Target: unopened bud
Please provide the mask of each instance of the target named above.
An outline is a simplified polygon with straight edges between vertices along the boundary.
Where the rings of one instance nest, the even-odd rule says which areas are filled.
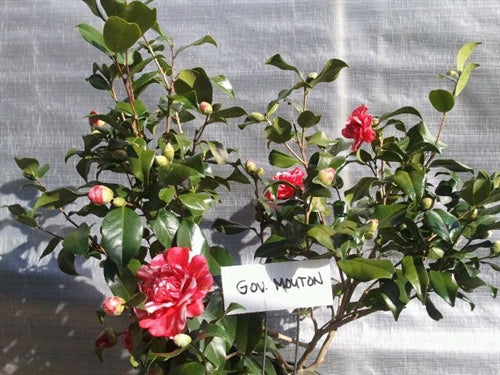
[[[478,215],[478,210],[477,208],[473,208],[473,209],[469,211],[468,218],[472,220],[473,220],[477,219]]]
[[[111,157],[116,160],[119,161],[124,161],[126,160],[128,156],[126,151],[122,149],[116,149],[118,150],[113,150],[111,153]]]
[[[379,224],[379,220],[377,219],[370,219],[367,224],[367,228],[364,235],[366,239],[370,239],[374,238],[378,229]]]
[[[260,122],[265,121],[265,117],[262,113],[258,112],[253,112],[248,115],[248,119],[252,121]]]
[[[212,105],[209,103],[204,101],[200,103],[199,106],[201,113],[206,115],[210,115],[213,111]]]
[[[425,197],[421,200],[420,205],[421,209],[425,210],[425,211],[429,210],[433,207],[434,203],[434,199],[430,197]]]
[[[118,316],[122,314],[124,310],[125,306],[125,300],[122,298],[118,296],[111,296],[113,297],[108,297],[103,301],[102,306],[103,311],[108,315],[113,316]]]
[[[318,73],[316,72],[312,72],[308,74],[306,78],[306,82],[309,83],[318,77]]]
[[[117,197],[113,199],[112,204],[114,207],[119,208],[125,206],[127,202],[126,201],[124,198],[120,197]]]
[[[110,203],[113,199],[114,195],[113,191],[109,188],[105,186],[101,185],[97,185],[93,187],[92,187],[88,193],[88,197],[91,202],[97,205],[104,205]]]
[[[491,248],[492,255],[496,256],[500,255],[500,240],[499,242],[498,240],[494,242]]]
[[[184,347],[188,346],[191,342],[192,340],[190,336],[186,334],[184,334],[180,333],[182,334],[177,334],[173,339],[176,345],[180,347]]]
[[[108,327],[102,331],[101,332],[97,337],[95,340],[94,344],[96,348],[101,349],[109,348],[113,346],[118,342],[117,337],[114,331],[111,327]]]
[[[94,110],[91,110],[89,114],[89,125],[93,128],[100,128],[104,127],[105,123],[104,121],[97,118],[95,116],[99,114]]]
[[[155,156],[155,163],[159,166],[168,166],[170,162],[166,156],[162,155],[159,155]]]
[[[246,172],[251,173],[249,174],[257,173],[258,169],[257,165],[256,164],[252,159],[248,159],[245,164],[245,168]]]
[[[317,182],[326,187],[330,186],[332,183],[335,177],[336,169],[330,167],[320,170],[317,176]]]
[[[164,146],[162,154],[171,162],[174,159],[175,151],[171,143],[168,143]]]

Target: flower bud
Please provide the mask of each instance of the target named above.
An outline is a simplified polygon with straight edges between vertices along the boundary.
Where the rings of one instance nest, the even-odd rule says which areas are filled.
[[[171,163],[170,162],[166,156],[162,155],[158,155],[156,156],[155,157],[155,163],[159,166],[167,166]]]
[[[434,203],[434,199],[430,197],[425,197],[421,200],[420,205],[421,209],[426,211],[431,209],[433,207]]]
[[[366,239],[370,239],[374,238],[378,229],[379,224],[379,220],[377,219],[372,219],[367,222],[367,225],[366,230],[364,234],[364,235]]]
[[[111,157],[116,160],[119,161],[124,161],[126,160],[128,156],[126,151],[122,149],[116,149],[111,152]]]
[[[210,115],[213,111],[212,105],[209,103],[204,101],[200,103],[199,106],[201,113],[205,115]]]
[[[117,337],[114,331],[111,327],[108,327],[102,331],[97,337],[95,340],[94,344],[96,348],[101,349],[109,348],[114,346],[117,342]]]
[[[181,333],[176,335],[175,335],[173,339],[176,345],[180,347],[184,347],[188,346],[191,342],[192,340],[190,336],[186,334]]]
[[[336,170],[330,167],[320,170],[317,176],[317,181],[321,184],[325,186],[330,186],[332,183],[335,177]]]
[[[126,201],[124,198],[120,197],[117,197],[112,200],[112,205],[117,208],[119,208],[125,206],[127,202]]]
[[[92,128],[100,128],[104,127],[105,123],[104,121],[96,118],[95,116],[99,114],[94,110],[91,110],[89,114],[89,124],[91,127]]]
[[[170,162],[174,159],[175,151],[171,143],[166,143],[163,149],[163,154]]]
[[[248,119],[253,121],[260,122],[265,121],[265,117],[262,113],[258,112],[253,112],[248,115]]]
[[[257,173],[258,169],[257,165],[256,164],[252,159],[248,159],[245,164],[245,169],[249,174],[253,174]]]
[[[468,215],[469,219],[474,220],[476,220],[478,216],[478,209],[476,208],[472,208],[474,209],[470,210]]]
[[[496,256],[500,255],[500,240],[499,242],[498,240],[494,242],[491,248],[491,251],[492,255]]]
[[[102,308],[105,313],[110,316],[118,316],[122,314],[124,310],[125,306],[125,300],[122,298],[118,296],[111,296],[113,297],[108,297],[104,300],[102,304]]]
[[[318,77],[318,73],[316,72],[312,72],[308,74],[306,78],[306,82],[309,83]]]
[[[94,204],[99,205],[104,205],[110,203],[113,199],[114,195],[113,191],[109,188],[103,185],[97,185],[93,187],[92,187],[88,193],[88,197],[90,201]]]

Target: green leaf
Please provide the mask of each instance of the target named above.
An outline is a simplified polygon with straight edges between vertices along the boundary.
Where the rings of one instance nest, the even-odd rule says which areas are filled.
[[[297,68],[287,63],[280,54],[276,54],[270,58],[264,63],[270,65],[277,67],[278,69],[285,70],[294,71],[301,78],[301,74]]]
[[[165,174],[160,176],[162,183],[169,185],[177,185],[181,183],[185,180],[189,178],[198,178],[203,176],[203,174],[199,173],[196,169],[189,167],[183,164],[174,162]]]
[[[204,375],[206,374],[205,369],[205,367],[201,364],[197,362],[186,362],[188,363],[184,363],[170,371],[170,375]]]
[[[436,293],[447,302],[450,306],[454,306],[458,290],[458,286],[454,278],[453,274],[445,272],[431,270],[429,273],[429,278],[433,288]]]
[[[329,250],[334,251],[334,245],[332,240],[332,236],[336,233],[334,229],[327,225],[318,224],[314,226],[307,232],[309,236],[315,240],[320,244]]]
[[[167,210],[163,208],[158,213],[157,217],[149,222],[149,225],[160,242],[165,248],[171,248],[176,233],[179,227],[180,223],[178,219],[174,214]]]
[[[64,273],[70,275],[74,276],[78,275],[78,273],[75,268],[74,261],[75,263],[75,255],[72,253],[66,250],[62,249],[59,253],[58,256],[57,261],[59,269]]]
[[[273,234],[260,246],[256,249],[255,253],[255,257],[261,257],[261,258],[282,256],[284,254],[289,250],[290,246],[290,242],[286,239],[280,236]]]
[[[323,131],[318,131],[312,135],[311,136],[306,138],[309,144],[313,144],[317,145],[321,147],[328,147],[334,145],[336,141],[329,136]]]
[[[141,34],[145,34],[144,33],[153,26],[156,21],[156,9],[152,9],[147,6],[139,1],[134,1],[129,4],[119,13],[119,17],[125,20],[130,23],[134,23],[140,28]]]
[[[128,207],[124,207],[113,209],[107,214],[103,220],[101,229],[102,239],[102,244],[109,258],[113,260],[119,269],[124,269],[137,252],[141,244],[143,229],[140,217],[137,213]]]
[[[214,141],[203,141],[202,143],[207,145],[209,149],[211,154],[215,160],[218,165],[223,164],[229,157],[229,155],[226,149],[222,143]]]
[[[121,0],[101,0],[101,4],[104,9],[105,10],[108,17],[117,15],[125,8],[126,4]]]
[[[254,314],[246,314],[238,316],[237,327],[236,331],[235,344],[236,348],[241,352],[249,354],[254,350],[261,338],[260,332],[262,332],[262,315],[253,313]]]
[[[107,46],[104,40],[102,33],[93,27],[87,24],[79,24],[77,27],[83,39],[93,46],[97,48],[110,56],[111,52]]]
[[[179,47],[176,52],[176,56],[177,55],[188,48],[192,47],[193,46],[197,46],[205,44],[211,44],[217,47],[217,43],[210,35],[206,35],[201,38],[190,44],[183,46]]]
[[[429,167],[434,168],[444,168],[450,170],[448,171],[457,172],[469,172],[473,173],[473,169],[461,163],[460,163],[453,159],[435,159],[429,166]]]
[[[423,303],[425,303],[427,296],[427,289],[429,282],[429,278],[423,263],[422,258],[418,257],[406,256],[402,260],[402,269],[404,277],[408,280],[415,290],[419,299]]]
[[[133,142],[132,146],[135,155],[129,156],[128,160],[131,168],[132,172],[136,178],[142,182],[147,186],[149,182],[150,171],[154,161],[155,155],[155,151],[150,149],[145,149],[138,144],[134,143]]]
[[[438,236],[443,239],[450,242],[454,241],[460,227],[460,224],[456,218],[451,214],[441,209],[433,209],[433,210],[425,212],[423,221],[425,225],[430,231]]]
[[[347,276],[360,281],[368,281],[376,279],[391,279],[395,271],[394,267],[391,261],[387,260],[370,259],[360,258],[353,258],[351,259],[341,260],[337,261],[340,268]]]
[[[481,42],[469,42],[465,44],[459,49],[456,60],[457,66],[457,71],[462,72],[464,68],[465,63],[469,58],[475,49],[475,48],[481,44]]]
[[[93,74],[86,79],[90,84],[93,87],[99,90],[108,90],[110,89],[110,85],[102,75],[98,74]]]
[[[395,116],[405,114],[410,114],[416,116],[422,120],[422,115],[413,107],[409,106],[405,106],[398,109],[392,112],[386,113],[379,117],[379,123],[381,123],[386,120]]]
[[[479,67],[479,64],[471,63],[466,65],[464,70],[461,72],[455,87],[454,95],[457,96],[463,91],[467,84],[469,80],[471,72],[478,67]]]
[[[89,250],[89,242],[90,228],[85,222],[75,229],[65,235],[62,245],[64,250],[68,252],[72,253],[76,255],[88,256]]]
[[[402,170],[398,170],[393,177],[394,181],[399,187],[411,200],[415,202],[419,202],[423,196],[425,191],[426,181],[426,175],[424,171],[420,169],[411,169],[408,171]]]
[[[392,204],[388,205],[377,205],[374,212],[373,217],[379,220],[379,228],[382,228],[390,226],[394,227],[398,225],[403,221],[407,211],[408,206],[405,204]]]
[[[48,243],[46,247],[40,257],[40,259],[41,259],[48,255],[52,253],[61,241],[61,238],[57,237],[53,237]]]
[[[97,1],[95,0],[83,0],[87,5],[90,9],[93,14],[101,18],[102,18],[101,14],[99,12],[97,5]]]
[[[218,231],[219,232],[230,235],[235,234],[241,233],[250,230],[255,230],[251,227],[247,226],[220,218],[219,218],[214,221],[212,228]]]
[[[215,84],[219,89],[220,91],[229,96],[233,98],[235,97],[235,94],[232,85],[225,75],[219,75],[218,76],[212,77],[210,78],[211,82]]]
[[[348,204],[351,204],[364,197],[369,195],[371,187],[374,182],[378,181],[378,179],[374,177],[362,177],[353,187],[345,191],[345,199]]]
[[[211,338],[212,339],[205,349],[204,356],[209,359],[210,362],[216,366],[216,368],[221,369],[223,368],[226,361],[226,341],[221,337],[216,337]]]
[[[435,306],[430,299],[427,299],[425,303],[427,313],[433,320],[438,321],[442,319],[444,317],[443,316]]]
[[[479,175],[478,178],[474,179],[464,182],[463,187],[459,194],[465,201],[471,205],[475,206],[480,204],[486,200],[489,196],[491,192],[492,186],[491,180],[485,176]]]
[[[294,157],[277,150],[272,150],[269,154],[269,161],[272,166],[275,166],[281,168],[288,168],[293,166],[299,163],[298,159]]]
[[[297,119],[297,123],[303,128],[308,128],[314,126],[319,123],[321,119],[321,115],[315,115],[312,111],[308,110],[307,110],[299,114]]]
[[[214,276],[220,276],[221,272],[221,267],[230,266],[234,265],[234,261],[229,252],[225,248],[218,246],[210,247],[209,251],[204,252],[203,255],[205,256],[210,272]]]
[[[181,221],[178,231],[176,235],[176,246],[186,247],[190,248],[195,254],[201,254],[209,250],[208,242],[200,227],[190,219],[186,218]]]
[[[446,90],[440,89],[436,90],[432,90],[429,94],[429,99],[433,107],[439,112],[443,113],[448,112],[454,107],[455,101],[453,94]]]
[[[115,53],[122,52],[133,46],[142,35],[142,33],[138,25],[134,23],[130,23],[123,19],[117,16],[111,16],[106,21],[104,25],[103,34],[104,42],[109,49]]]
[[[280,143],[284,143],[292,138],[292,127],[291,123],[278,116],[273,119],[273,125],[266,127],[265,132],[266,138],[270,141],[280,144]]]
[[[73,191],[65,188],[61,188],[56,190],[43,193],[37,200],[34,205],[34,211],[42,207],[52,209],[56,209],[64,206],[76,200],[80,195]]]
[[[338,76],[341,70],[344,68],[350,67],[343,61],[338,59],[329,59],[322,70],[315,79],[308,83],[310,87],[314,87],[317,84],[321,82],[331,82],[335,80]]]
[[[178,196],[178,198],[182,203],[184,208],[185,208],[196,213],[202,213],[212,207],[214,203],[214,199],[210,194],[197,192],[197,193],[186,192]]]

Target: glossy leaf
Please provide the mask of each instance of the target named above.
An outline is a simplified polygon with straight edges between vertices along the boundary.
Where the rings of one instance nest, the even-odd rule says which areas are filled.
[[[351,204],[361,199],[366,196],[370,196],[370,190],[374,182],[378,181],[378,179],[374,177],[361,177],[358,181],[353,187],[345,191],[345,201]]]
[[[102,223],[101,231],[102,237],[102,244],[109,258],[113,260],[119,269],[123,269],[138,251],[142,241],[142,237],[143,229],[140,217],[137,213],[128,207],[124,207],[113,209],[107,214]]]
[[[225,75],[219,75],[218,76],[212,77],[210,78],[211,82],[215,84],[219,89],[222,92],[227,95],[233,98],[235,97],[235,94],[232,85]]]
[[[48,243],[40,257],[40,259],[50,254],[54,251],[61,241],[61,238],[57,237],[53,237]]]
[[[190,219],[185,218],[181,222],[179,228],[176,235],[176,246],[186,247],[190,248],[194,254],[201,254],[209,250],[209,246],[207,240],[200,227]]]
[[[217,230],[217,231],[225,234],[229,234],[229,235],[241,233],[250,230],[255,230],[251,227],[247,226],[237,223],[220,218],[219,218],[214,221],[214,222],[212,227]]]
[[[105,21],[103,32],[103,36],[106,46],[112,51],[116,53],[125,51],[126,50],[134,45],[142,35],[141,31],[138,25],[134,23],[130,23],[123,19],[117,16],[111,16]]]
[[[344,68],[350,67],[343,61],[338,59],[332,59],[327,61],[321,72],[319,73],[317,77],[310,82],[309,83],[310,86],[313,87],[317,84],[323,82],[331,82],[335,80],[338,76],[341,70]]]
[[[77,276],[79,274],[76,270],[74,262],[75,262],[75,255],[72,253],[66,250],[62,249],[59,253],[57,259],[58,266],[61,271],[66,274],[73,276]]]
[[[290,122],[281,117],[278,116],[273,119],[273,125],[266,127],[265,132],[266,137],[268,140],[279,144],[284,143],[292,138],[292,126]]]
[[[42,207],[52,209],[60,208],[68,204],[74,202],[81,195],[69,189],[61,188],[53,191],[44,192],[37,200],[34,205],[34,211]]]
[[[198,211],[201,213],[211,208],[214,203],[214,199],[210,194],[198,192],[196,193],[191,193],[190,192],[179,195],[178,198],[182,203],[183,207],[194,212]]]
[[[471,205],[475,206],[481,203],[486,200],[489,196],[492,188],[492,184],[490,180],[487,176],[483,176],[479,175],[478,178],[471,180],[465,182],[463,188],[459,193],[464,200]]]
[[[471,63],[466,65],[464,69],[461,73],[458,80],[455,88],[454,95],[457,96],[464,90],[469,80],[471,72],[478,67],[479,67],[479,64]]]
[[[126,4],[121,0],[100,0],[102,6],[106,12],[106,13],[108,17],[117,15],[125,8]]]
[[[212,338],[212,339],[205,349],[204,356],[213,364],[219,369],[223,368],[226,361],[226,341],[222,338],[217,336]],[[188,374],[192,375],[192,373]]]
[[[320,122],[321,118],[321,116],[319,115],[315,115],[312,111],[306,110],[299,115],[297,119],[297,122],[301,128],[308,128],[316,125]]]
[[[293,166],[299,163],[299,160],[294,157],[280,151],[276,150],[271,150],[269,154],[269,161],[272,166],[275,166],[281,168],[288,168]]]
[[[217,43],[210,35],[206,35],[201,38],[190,44],[183,46],[179,47],[176,52],[177,55],[188,48],[192,47],[193,46],[199,46],[205,44],[209,44],[213,45],[217,47]]]
[[[282,70],[286,70],[293,71],[301,78],[301,74],[297,68],[287,63],[280,54],[276,54],[270,58],[266,61],[266,64],[271,65],[278,68]]]
[[[81,24],[77,26],[77,27],[83,39],[87,41],[87,42],[100,50],[110,56],[111,52],[104,41],[103,34],[93,27],[87,24]]]
[[[432,162],[429,166],[429,167],[434,168],[444,168],[450,170],[448,171],[457,172],[468,172],[472,173],[473,169],[453,159],[437,159]]]
[[[97,0],[83,0],[87,5],[90,9],[93,14],[97,16],[102,18],[100,13],[99,12],[97,5]]]
[[[203,253],[207,261],[210,271],[213,276],[220,276],[221,272],[221,267],[230,266],[234,265],[234,261],[229,252],[225,248],[218,246],[210,247],[209,251]]]
[[[405,256],[402,260],[402,269],[404,277],[408,280],[415,290],[419,299],[423,303],[425,303],[427,294],[427,289],[429,282],[429,278],[423,263],[422,258],[418,257],[409,256]]]
[[[419,169],[410,169],[409,171],[403,170],[398,170],[393,177],[394,181],[403,192],[413,201],[418,202],[423,196],[425,191],[426,181],[425,182],[426,175],[424,171]]]
[[[119,17],[125,20],[130,23],[135,23],[140,29],[142,35],[149,29],[153,26],[156,21],[156,9],[152,9],[147,6],[139,1],[134,1],[128,4],[127,4],[125,8],[119,13]]]
[[[174,368],[170,371],[170,375],[204,375],[206,374],[205,367],[201,364],[197,362],[186,362]]]
[[[461,47],[458,52],[457,54],[456,63],[458,72],[462,72],[464,68],[466,62],[469,58],[475,49],[475,48],[481,44],[481,42],[468,42]]]
[[[392,112],[386,113],[379,117],[379,121],[380,123],[390,118],[400,115],[406,114],[410,114],[416,116],[420,119],[422,120],[422,116],[418,110],[417,110],[413,107],[409,106],[405,106],[398,109]]]
[[[446,301],[449,305],[454,306],[458,290],[458,286],[453,276],[453,274],[445,272],[431,270],[429,273],[429,278],[432,286],[437,294]]]
[[[438,321],[442,319],[444,317],[443,316],[440,312],[435,306],[430,299],[427,299],[425,303],[427,313],[433,320]]]
[[[335,234],[335,230],[329,226],[325,225],[318,225],[320,224],[314,226],[307,232],[309,236],[315,240],[320,244],[329,250],[334,250],[334,245],[331,237]]]
[[[70,232],[65,235],[62,244],[64,250],[77,255],[87,256],[89,252],[89,242],[90,228],[85,222]]]
[[[441,209],[436,209],[429,211],[425,212],[424,217],[424,223],[429,230],[441,238],[448,241],[454,241],[460,227],[458,220],[451,214]]]
[[[387,260],[370,259],[362,258],[353,258],[351,259],[341,260],[337,261],[340,268],[347,276],[360,281],[368,281],[376,279],[392,278],[395,271],[394,267],[391,261]]]
[[[374,213],[373,217],[379,220],[379,228],[383,228],[388,226],[392,226],[394,227],[398,225],[403,221],[406,214],[408,208],[406,204],[390,204],[388,205],[377,205]]]
[[[454,107],[455,101],[453,94],[446,90],[440,89],[436,90],[432,90],[429,94],[429,99],[434,108],[439,112],[443,113],[448,112]]]
[[[165,209],[161,209],[158,213],[157,217],[149,222],[149,225],[160,242],[166,249],[172,247],[175,235],[179,227],[180,223],[178,218],[174,214],[169,211]]]

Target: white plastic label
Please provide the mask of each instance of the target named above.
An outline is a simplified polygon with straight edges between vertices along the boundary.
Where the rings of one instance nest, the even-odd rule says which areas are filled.
[[[331,281],[331,273],[329,260],[314,260],[274,263],[259,265],[258,264],[222,267],[221,272],[224,302],[226,310],[231,303],[238,303],[245,308],[233,310],[230,314],[237,314],[255,312],[331,305],[333,300]]]

